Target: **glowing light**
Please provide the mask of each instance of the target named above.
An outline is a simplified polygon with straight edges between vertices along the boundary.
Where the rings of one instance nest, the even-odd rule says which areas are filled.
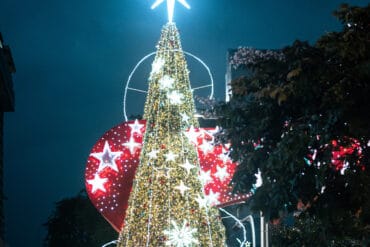
[[[156,159],[157,158],[157,154],[160,152],[157,150],[153,150],[147,154],[150,159]]]
[[[203,152],[207,154],[208,153],[212,152],[214,147],[209,142],[205,141],[202,141],[204,142],[199,146]]]
[[[187,161],[183,164],[179,166],[183,167],[187,172],[189,176],[191,169],[195,168],[196,166],[191,164],[188,160],[187,158],[186,160]]]
[[[165,63],[165,60],[161,58],[158,58],[153,62],[152,67],[151,75],[159,73],[160,71],[163,67]]]
[[[90,155],[100,160],[99,166],[97,172],[101,172],[103,170],[108,167],[117,172],[118,172],[117,163],[116,165],[115,159],[116,159],[123,153],[121,152],[112,152],[109,145],[108,141],[106,141],[104,145],[103,151],[98,153],[91,153]]]
[[[207,205],[207,199],[203,197],[201,197],[198,193],[198,197],[195,199],[199,204],[199,206],[200,208],[205,207],[206,209]]]
[[[140,147],[141,147],[141,143],[135,142],[134,138],[131,135],[130,140],[130,141],[126,143],[122,144],[124,146],[130,150],[130,152],[132,155],[135,154],[136,149]]]
[[[173,91],[169,93],[168,92],[167,96],[169,99],[171,104],[178,105],[182,103],[182,101],[183,95],[180,93],[176,91]]]
[[[205,197],[207,201],[208,204],[211,205],[216,205],[220,203],[218,199],[220,194],[221,193],[216,192],[215,194],[212,190],[210,190],[208,195],[205,195]]]
[[[193,237],[193,234],[197,232],[197,229],[189,227],[187,222],[186,219],[183,223],[182,227],[180,228],[175,221],[171,221],[173,228],[170,230],[165,230],[163,233],[168,236],[168,240],[166,242],[166,246],[185,247],[189,247],[194,245],[192,244],[199,244],[198,240]]]
[[[217,166],[217,172],[215,174],[221,181],[225,180],[225,178],[229,177],[230,174],[227,171],[227,166],[223,167]]]
[[[159,85],[162,90],[166,90],[170,88],[172,88],[174,81],[174,79],[167,75],[163,76],[159,81]]]
[[[263,183],[261,171],[258,169],[258,173],[256,175],[255,173],[256,179],[257,177],[256,184],[254,186],[257,188],[261,187]]]
[[[208,183],[206,182],[212,181],[211,175],[211,171],[210,170],[208,171],[200,171],[200,174],[199,179],[202,183],[204,185]]]
[[[100,174],[95,174],[93,179],[87,181],[88,184],[92,185],[92,187],[91,192],[94,193],[98,191],[99,190],[106,192],[104,185],[108,180],[107,178],[102,178],[98,175]]]
[[[140,124],[138,120],[136,119],[134,123],[132,124],[127,124],[130,126],[131,130],[131,135],[135,134],[133,133],[139,133],[137,134],[142,135],[141,129],[143,128],[144,124]]]
[[[188,122],[190,118],[186,113],[180,113],[181,117],[182,117],[182,121],[186,123],[188,123]]]
[[[168,20],[169,23],[173,22],[173,18],[175,3],[176,0],[165,0],[167,1]],[[151,9],[154,9],[162,3],[165,1],[163,0],[156,0],[156,1],[151,7]],[[190,9],[190,5],[185,1],[187,0],[177,0],[177,1],[181,3],[185,8]]]
[[[173,187],[178,190],[179,190],[182,196],[184,196],[185,191],[189,190],[190,188],[188,186],[184,185],[183,181],[181,181],[179,186]]]
[[[184,133],[187,138],[188,138],[191,143],[192,141],[192,143],[197,145],[198,143],[198,139],[199,133],[197,132],[196,131],[194,127],[192,125],[189,130]]]
[[[171,151],[169,152],[166,154],[165,153],[166,161],[175,161],[175,158],[178,156]]]

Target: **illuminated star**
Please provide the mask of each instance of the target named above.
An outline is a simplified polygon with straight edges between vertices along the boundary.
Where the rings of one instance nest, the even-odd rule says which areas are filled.
[[[218,193],[215,193],[211,190],[210,190],[208,195],[205,195],[205,197],[207,201],[208,204],[211,205],[215,205],[219,204],[219,202],[218,198],[220,194],[221,193],[216,192]]]
[[[181,117],[182,117],[182,121],[186,123],[188,123],[188,122],[190,118],[186,113],[180,113]]]
[[[116,165],[115,159],[116,159],[123,153],[121,152],[112,152],[109,145],[108,141],[105,141],[104,147],[102,152],[98,153],[91,153],[90,155],[100,160],[99,166],[97,172],[99,172],[103,170],[108,167],[117,172],[118,172],[117,163]]]
[[[183,95],[180,93],[176,91],[173,91],[169,93],[168,92],[167,97],[168,97],[171,104],[177,105],[182,103],[182,101]]]
[[[107,178],[101,178],[97,172],[94,176],[94,178],[90,180],[87,180],[87,183],[91,185],[92,185],[92,187],[91,192],[94,193],[98,190],[100,190],[104,192],[106,192],[104,185],[108,180]]]
[[[246,247],[251,247],[251,244],[248,240],[245,244]]]
[[[205,172],[201,170],[200,173],[199,179],[202,183],[204,185],[208,183],[206,182],[212,181],[211,174],[211,170],[210,170],[206,172]]]
[[[198,193],[198,197],[195,199],[199,204],[199,206],[200,208],[205,207],[206,209],[207,205],[207,199],[203,197],[201,197]]]
[[[217,166],[217,172],[215,174],[222,182],[225,178],[229,177],[230,174],[227,171],[227,166],[223,167]]]
[[[168,20],[169,23],[173,22],[173,17],[175,4],[175,0],[166,0],[167,2]],[[151,9],[154,9],[162,3],[165,1],[163,0],[156,0],[154,4],[151,7]],[[181,3],[185,8],[190,9],[190,5],[185,1],[187,0],[176,0]]]
[[[229,156],[229,152],[227,152],[223,147],[222,149],[222,153],[219,155],[218,156],[223,162],[224,163],[228,162],[230,160]]]
[[[171,151],[169,152],[166,154],[165,153],[166,161],[175,161],[175,158],[178,156]]]
[[[196,145],[198,145],[198,142],[199,132],[196,132],[195,128],[192,125],[189,130],[184,133],[185,135],[189,140],[191,142]]]
[[[147,154],[147,155],[149,158],[150,159],[156,159],[157,157],[157,155],[159,151],[157,150],[152,150],[152,151]]]
[[[185,219],[181,228],[180,228],[175,221],[171,221],[173,228],[170,230],[166,230],[162,232],[166,235],[167,235],[167,239],[165,244],[166,246],[185,247],[190,247],[199,244],[198,240],[193,237],[193,234],[197,232],[197,228],[190,228],[190,227]]]
[[[165,63],[165,60],[159,57],[160,58],[158,58],[154,61],[152,65],[152,69],[151,73],[156,74],[161,70]]]
[[[163,76],[159,81],[159,83],[160,89],[165,90],[171,88],[172,88],[172,87],[174,83],[174,79],[167,75]]]
[[[124,146],[129,149],[131,154],[133,155],[135,152],[137,148],[141,147],[141,144],[137,142],[136,143],[134,139],[131,135],[130,140],[130,141],[126,143],[122,144]]]
[[[184,170],[185,168],[188,174],[188,176],[191,170],[192,169],[196,167],[195,165],[191,164],[188,160],[187,158],[186,161],[184,164],[180,165],[182,168],[183,166]]]
[[[140,124],[138,120],[136,119],[134,123],[135,124],[127,124],[130,126],[131,130],[131,135],[135,134],[133,133],[138,133],[140,135],[142,134],[141,129],[143,128],[144,124]]]
[[[203,143],[200,145],[199,146],[203,152],[203,153],[207,154],[213,151],[214,146],[209,143],[208,141],[204,140],[203,139]]]
[[[183,181],[181,181],[180,185],[175,187],[174,188],[180,191],[181,195],[184,196],[184,192],[187,190],[191,189],[190,188],[184,185]]]

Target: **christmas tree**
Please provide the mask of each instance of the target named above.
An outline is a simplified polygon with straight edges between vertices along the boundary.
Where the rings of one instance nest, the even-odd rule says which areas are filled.
[[[175,246],[179,247],[198,246],[224,246],[224,231],[217,210],[209,205],[213,200],[212,193],[206,196],[203,192],[203,180],[199,179],[200,169],[196,148],[188,141],[193,137],[191,132],[186,132],[189,128],[198,127],[198,120],[194,117],[195,107],[189,79],[189,73],[180,41],[178,30],[173,22],[169,21],[163,28],[149,79],[149,88],[144,111],[144,117],[147,121],[143,147],[141,152],[140,161],[129,200],[129,204],[123,229],[120,234],[118,242],[118,247],[147,246]]]

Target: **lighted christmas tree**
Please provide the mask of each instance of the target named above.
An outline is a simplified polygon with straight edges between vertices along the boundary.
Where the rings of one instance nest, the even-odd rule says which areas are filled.
[[[168,23],[163,27],[151,73],[149,79],[149,88],[144,111],[144,117],[147,121],[143,147],[141,153],[139,166],[137,170],[130,198],[123,229],[119,236],[118,247],[147,246],[175,246],[179,247],[200,246],[224,246],[224,230],[217,209],[210,207],[216,196],[212,192],[206,196],[203,191],[203,185],[207,177],[201,176],[198,156],[195,147],[188,139],[192,139],[192,132],[185,132],[192,127],[198,127],[198,120],[194,117],[195,107],[189,79],[189,73],[181,45],[178,30],[170,17]]]

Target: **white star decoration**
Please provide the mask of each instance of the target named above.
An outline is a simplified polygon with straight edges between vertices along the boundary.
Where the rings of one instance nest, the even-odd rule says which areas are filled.
[[[175,189],[179,190],[182,196],[184,196],[184,192],[190,189],[190,188],[184,185],[183,181],[181,181],[180,185],[175,187]]]
[[[191,164],[188,160],[187,158],[186,160],[187,161],[183,164],[179,166],[183,167],[187,172],[189,176],[191,169],[195,168],[196,166]]]
[[[118,172],[117,163],[116,165],[115,159],[116,159],[123,153],[121,152],[112,152],[109,145],[108,141],[105,141],[104,147],[102,152],[96,153],[91,153],[90,155],[100,160],[99,166],[97,172],[101,172],[103,170],[108,167],[117,172]]]
[[[190,118],[186,113],[180,113],[181,117],[182,117],[182,121],[186,123],[188,123],[188,122]]]
[[[222,152],[218,157],[222,160],[224,164],[230,160],[229,154],[228,150],[227,152],[224,148],[222,148]]]
[[[201,197],[198,193],[198,197],[195,199],[199,204],[199,206],[200,208],[205,207],[206,209],[207,205],[207,199],[203,197]]]
[[[168,22],[172,23],[171,22],[173,21],[173,17],[175,4],[175,0],[166,0],[167,4],[168,18]],[[151,9],[154,9],[162,3],[165,1],[163,0],[156,0],[151,7]],[[190,5],[185,1],[187,0],[176,0],[181,3],[185,8],[190,9]]]
[[[150,159],[156,159],[157,158],[157,154],[160,152],[157,150],[152,150],[152,151],[147,154],[147,155],[149,158]]]
[[[182,101],[183,95],[180,93],[176,91],[173,91],[169,93],[168,92],[167,97],[168,97],[171,104],[177,105],[182,103]]]
[[[152,69],[151,73],[154,74],[156,74],[161,70],[165,63],[165,60],[159,57],[160,58],[158,58],[154,61],[152,65]]]
[[[175,159],[177,156],[177,155],[170,151],[171,152],[169,152],[163,156],[167,157],[166,158],[166,161],[175,161]]]
[[[135,152],[137,148],[141,147],[141,144],[137,142],[136,143],[134,139],[131,135],[130,140],[130,141],[126,143],[122,144],[124,146],[130,150],[131,155],[133,155]]]
[[[90,180],[87,180],[87,183],[91,185],[92,185],[92,187],[91,192],[94,193],[98,190],[100,190],[104,192],[106,192],[104,185],[108,180],[107,178],[101,178],[97,172],[94,176],[94,178]]]
[[[191,142],[196,145],[198,144],[198,142],[199,132],[196,132],[195,128],[192,125],[189,130],[184,133],[185,135],[189,140]]]
[[[204,142],[200,145],[199,146],[203,152],[203,153],[207,154],[213,151],[214,147],[214,146],[205,140],[202,141]]]
[[[136,119],[134,123],[135,124],[127,124],[130,126],[131,130],[131,136],[135,133],[139,133],[137,134],[142,135],[141,129],[143,128],[144,124],[140,124],[138,120]]]
[[[168,240],[165,242],[166,246],[185,247],[189,247],[194,245],[192,244],[199,244],[198,240],[193,237],[193,234],[197,232],[197,230],[198,229],[189,227],[186,220],[185,220],[182,227],[180,228],[175,221],[171,221],[173,227],[171,230],[167,230],[163,231],[164,234],[168,236]]]
[[[227,171],[227,166],[222,167],[218,166],[217,167],[217,172],[215,173],[215,177],[216,175],[222,182],[225,178],[229,177],[230,174]]]
[[[174,83],[174,79],[167,75],[163,76],[159,81],[159,83],[160,89],[165,90],[169,89],[170,87],[171,89]]]
[[[221,193],[216,192],[218,193],[215,193],[211,190],[210,190],[208,195],[205,195],[206,201],[207,199],[207,204],[210,205],[215,205],[219,204],[219,202],[218,198],[220,194]]]
[[[211,170],[210,170],[206,172],[202,171],[200,171],[199,179],[203,185],[206,185],[208,181],[212,181],[211,174]]]

